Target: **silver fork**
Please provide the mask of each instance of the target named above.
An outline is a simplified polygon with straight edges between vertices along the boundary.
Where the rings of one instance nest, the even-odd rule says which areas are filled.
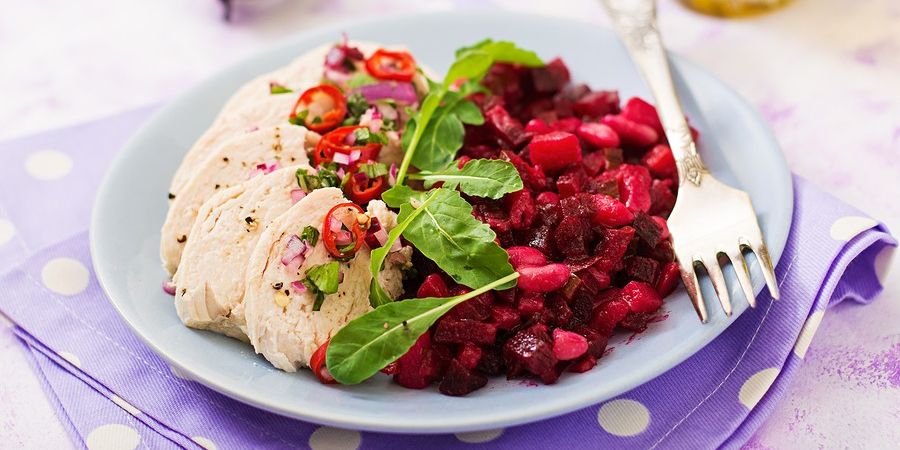
[[[755,296],[743,252],[749,250],[756,254],[771,296],[775,299],[780,298],[772,263],[750,197],[746,192],[729,187],[712,176],[700,158],[675,90],[666,54],[656,22],[655,0],[602,0],[616,30],[653,94],[661,121],[677,164],[679,179],[679,189],[676,203],[668,221],[682,278],[700,320],[705,324],[708,320],[708,314],[699,285],[697,269],[702,267],[707,271],[724,312],[730,317],[733,309],[719,259],[724,254],[731,261],[739,283],[751,307],[755,307]]]

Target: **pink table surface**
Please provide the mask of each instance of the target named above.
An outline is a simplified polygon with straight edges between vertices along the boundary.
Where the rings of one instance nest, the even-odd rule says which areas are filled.
[[[400,12],[479,8],[509,9],[607,23],[597,1],[591,0],[540,1],[534,0],[490,0],[372,1],[356,0],[245,0],[239,3],[237,23],[221,23],[216,0],[131,2],[44,0],[40,2],[3,2],[0,17],[0,139],[23,135],[96,118],[170,98],[219,69],[294,32],[337,20]],[[752,19],[722,20],[698,15],[669,0],[660,2],[662,29],[670,48],[698,62],[732,85],[760,109],[775,130],[792,170],[855,206],[885,221],[894,230],[900,230],[900,47],[900,3],[890,0],[799,0],[780,12]],[[900,263],[884,260],[886,289],[881,299],[866,307],[846,304],[832,310],[823,318],[798,376],[778,408],[746,448],[897,448],[900,437]],[[72,446],[45,397],[18,343],[0,320],[0,442],[13,448],[68,448]]]

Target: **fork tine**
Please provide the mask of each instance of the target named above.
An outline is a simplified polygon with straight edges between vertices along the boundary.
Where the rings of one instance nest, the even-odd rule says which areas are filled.
[[[702,323],[707,323],[708,317],[702,294],[699,287],[699,281],[693,266],[693,261],[686,264],[679,260],[680,273],[684,284],[697,314]]]
[[[756,255],[758,261],[759,261],[766,284],[771,296],[774,300],[778,300],[781,297],[774,273],[774,268],[766,245],[760,236],[760,241],[755,247],[745,240],[743,240],[742,245],[744,245],[751,249]]]
[[[703,262],[706,268],[720,303],[726,315],[731,316],[733,311],[728,290],[722,270],[716,257],[711,261],[704,260]]]
[[[731,261],[733,267],[744,294],[750,306],[755,308],[756,304],[754,292],[747,265],[739,246],[738,251],[729,253],[728,256]]]

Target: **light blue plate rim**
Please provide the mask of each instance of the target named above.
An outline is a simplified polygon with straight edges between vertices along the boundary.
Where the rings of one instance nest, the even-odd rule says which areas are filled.
[[[528,388],[516,382],[493,378],[488,387],[466,398],[448,398],[433,390],[409,391],[379,379],[354,387],[328,387],[317,384],[308,373],[288,374],[271,369],[249,349],[227,338],[190,330],[180,325],[168,297],[158,287],[164,275],[157,260],[158,228],[165,216],[167,184],[185,149],[203,131],[229,93],[244,80],[288,62],[290,56],[333,39],[345,30],[353,37],[408,44],[420,60],[440,70],[446,69],[453,48],[490,36],[515,39],[523,46],[538,49],[544,58],[559,52],[568,55],[596,44],[617,63],[602,80],[624,80],[618,85],[595,80],[595,69],[579,73],[587,58],[564,57],[576,80],[585,80],[597,88],[618,88],[650,98],[611,32],[586,22],[509,12],[455,11],[385,17],[342,23],[305,32],[228,68],[185,93],[158,112],[133,136],[113,163],[102,184],[92,214],[90,237],[93,264],[100,283],[122,318],[153,351],[198,382],[234,399],[283,415],[322,424],[371,431],[417,433],[463,432],[509,426],[556,416],[607,400],[650,380],[682,362],[713,340],[748,307],[729,273],[732,297],[737,299],[734,316],[728,318],[714,307],[709,325],[699,325],[682,290],[666,300],[671,318],[655,326],[633,344],[617,338],[612,345],[625,348],[607,357],[590,373],[564,377],[557,385]],[[774,260],[779,261],[788,236],[793,210],[792,178],[777,142],[762,117],[732,89],[695,64],[673,54],[672,59],[679,78],[679,88],[692,123],[702,131],[701,151],[714,174],[751,193]],[[759,266],[750,260],[756,293],[762,289]],[[635,364],[630,356],[644,353],[657,355],[647,363]],[[206,353],[219,347],[222,353],[211,359]],[[730,152],[720,150],[726,136]],[[553,30],[534,36],[533,29]],[[587,43],[579,39],[590,36],[597,40]],[[432,47],[442,48],[438,57]],[[438,30],[446,39],[434,36]]]

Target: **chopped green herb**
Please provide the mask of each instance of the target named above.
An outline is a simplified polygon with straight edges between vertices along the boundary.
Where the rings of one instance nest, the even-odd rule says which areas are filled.
[[[288,121],[292,124],[302,126],[306,125],[306,119],[308,116],[309,112],[308,110],[304,110],[300,112],[294,117],[290,117]]]
[[[300,239],[306,242],[308,246],[313,247],[317,244],[319,236],[319,231],[315,227],[311,226],[306,226],[300,235]]]
[[[382,133],[375,133],[371,132],[367,127],[355,129],[354,131],[355,145],[364,145],[374,143],[381,144],[383,145],[388,143],[386,135]]]
[[[317,116],[312,119],[311,124],[316,125],[314,124],[318,124],[322,122],[322,120],[321,116]]]
[[[270,82],[270,94],[274,95],[279,94],[290,93],[294,91],[285,86],[280,84],[276,82]]]
[[[340,265],[337,261],[333,261],[320,265],[314,266],[306,271],[306,278],[302,281],[307,288],[317,296],[313,306],[313,311],[319,311],[326,295],[337,293],[339,283],[340,271]]]
[[[308,193],[320,188],[327,187],[336,187],[341,185],[341,179],[334,170],[325,165],[319,167],[318,173],[310,173],[305,169],[297,169],[296,176],[298,184],[304,191]]]
[[[361,71],[356,73],[347,81],[347,85],[349,89],[354,89],[366,85],[378,83],[378,80],[371,76],[367,72]]]
[[[370,179],[374,179],[388,174],[388,167],[385,163],[371,162],[366,163],[358,165],[358,172],[363,173]]]
[[[358,93],[354,93],[347,98],[347,105],[348,115],[357,119],[370,108],[370,105],[362,95]]]

